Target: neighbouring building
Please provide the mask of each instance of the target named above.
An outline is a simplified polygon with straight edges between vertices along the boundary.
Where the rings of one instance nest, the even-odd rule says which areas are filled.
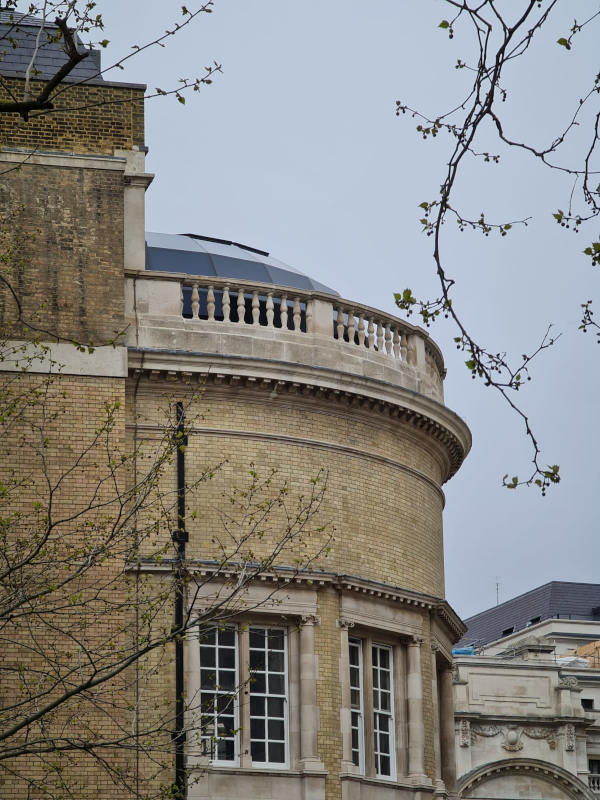
[[[493,798],[501,800],[550,798],[564,800],[590,799],[600,794],[600,585],[553,581],[466,619],[467,630],[455,651],[454,681],[457,767],[459,796],[463,798]]]
[[[186,518],[186,569],[207,577],[206,591],[194,595],[198,611],[227,588],[222,565],[223,496],[255,465],[256,470],[273,470],[297,492],[323,470],[328,476],[321,516],[336,525],[333,546],[298,570],[292,553],[280,552],[268,573],[250,589],[250,611],[228,616],[226,624],[195,630],[185,642],[184,678],[188,720],[202,735],[188,737],[185,753],[189,800],[280,800],[403,800],[454,795],[456,787],[451,649],[465,628],[444,598],[442,515],[444,504],[442,485],[454,475],[471,447],[466,424],[443,403],[443,354],[425,331],[384,312],[353,301],[254,248],[195,234],[144,233],[144,196],[153,176],[146,173],[142,86],[104,81],[95,62],[91,72],[75,72],[62,110],[22,123],[16,115],[0,115],[0,165],[7,170],[0,188],[1,206],[21,209],[17,224],[26,244],[10,275],[24,307],[63,341],[47,345],[62,369],[60,448],[51,450],[56,464],[94,429],[96,407],[118,400],[112,434],[122,442],[151,440],[164,434],[163,407],[190,398],[195,414],[184,452],[187,475],[199,474],[209,465],[224,461],[223,467],[188,500],[199,512]],[[148,690],[122,709],[123,728],[153,705],[152,685],[173,705],[176,698],[174,664],[155,664]],[[18,86],[38,21],[24,19],[19,44],[4,68],[5,77]],[[122,795],[94,764],[89,774],[103,800]],[[48,43],[51,58],[38,61],[38,80],[52,74],[61,53],[56,41]],[[158,563],[143,561],[139,571],[150,577],[173,566],[168,557]],[[266,530],[257,549],[268,553],[277,547],[277,535]],[[7,781],[12,799],[27,796],[18,780]],[[71,340],[99,344],[92,354],[75,348]],[[81,486],[73,485],[65,501],[76,507]],[[14,310],[6,293],[1,306],[6,319]],[[228,558],[231,581],[243,566]],[[125,330],[123,343],[104,344]],[[120,770],[146,769],[129,761]],[[175,485],[175,464],[168,478]]]

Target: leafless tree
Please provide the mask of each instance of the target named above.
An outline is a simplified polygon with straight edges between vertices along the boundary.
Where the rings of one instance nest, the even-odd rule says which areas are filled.
[[[487,236],[493,235],[506,236],[516,226],[528,224],[529,218],[490,221],[484,212],[472,217],[456,205],[456,185],[469,159],[476,159],[494,166],[508,151],[517,149],[549,169],[571,177],[571,187],[563,209],[549,209],[558,225],[575,231],[596,225],[600,211],[600,188],[598,184],[598,163],[600,75],[592,64],[592,74],[582,77],[587,84],[583,90],[575,89],[572,108],[565,110],[565,122],[562,129],[549,135],[546,143],[531,142],[512,132],[504,120],[503,105],[509,95],[505,80],[506,68],[521,59],[550,29],[549,21],[559,5],[559,0],[524,0],[518,3],[499,0],[444,0],[448,16],[439,22],[440,33],[453,38],[458,28],[471,34],[471,57],[455,61],[455,70],[472,75],[466,92],[438,113],[427,112],[404,100],[397,100],[397,115],[409,115],[415,121],[418,135],[428,140],[447,138],[446,165],[438,196],[419,204],[422,229],[433,240],[432,257],[440,288],[440,295],[433,299],[417,299],[409,287],[396,295],[397,305],[409,314],[417,313],[427,327],[440,315],[451,319],[456,327],[455,345],[467,354],[466,365],[472,375],[497,391],[521,419],[532,449],[532,469],[524,478],[504,476],[503,483],[508,488],[534,484],[544,494],[549,486],[560,481],[559,465],[545,466],[532,422],[514,396],[529,377],[531,362],[558,339],[549,326],[534,351],[513,359],[483,343],[465,321],[464,312],[455,301],[456,280],[448,271],[444,224],[454,222],[460,231],[475,231]],[[556,49],[571,51],[584,31],[596,29],[600,11],[582,21],[578,19],[555,43]],[[566,149],[573,135],[582,124],[588,126],[588,143],[578,154],[578,164]],[[595,331],[600,342],[600,327],[594,318],[591,300],[582,302],[581,331]],[[592,239],[583,251],[594,267],[600,263],[600,241]],[[495,135],[495,145],[489,145],[490,135]]]

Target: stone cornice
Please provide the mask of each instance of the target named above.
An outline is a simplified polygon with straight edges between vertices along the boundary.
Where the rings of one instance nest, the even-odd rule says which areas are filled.
[[[260,573],[254,580],[261,583],[288,589],[295,585],[306,586],[318,590],[328,586],[343,592],[356,593],[403,606],[434,613],[443,625],[458,638],[464,633],[465,626],[446,600],[430,595],[356,576],[324,571],[299,571],[292,568],[278,567],[268,572]],[[238,565],[232,564],[223,568],[214,561],[188,560],[185,565],[187,570],[209,580],[212,575],[219,580],[225,580],[235,577],[238,573]],[[167,574],[179,568],[180,562],[176,559],[163,559],[159,562],[151,561],[143,561],[139,564],[131,564],[128,570],[148,573]]]
[[[346,405],[385,415],[392,420],[407,424],[437,443],[447,455],[444,481],[453,476],[468,453],[471,443],[470,433],[462,420],[444,405],[417,392],[379,380],[309,365],[281,363],[266,359],[219,356],[212,354],[173,353],[166,351],[150,352],[129,348],[130,374],[137,377],[143,375],[152,380],[163,380],[174,383],[211,385],[260,390],[268,394],[310,396],[326,402]]]

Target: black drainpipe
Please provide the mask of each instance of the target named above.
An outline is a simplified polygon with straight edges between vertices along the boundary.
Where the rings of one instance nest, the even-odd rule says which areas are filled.
[[[175,433],[177,481],[177,528],[173,533],[173,540],[177,546],[178,568],[178,578],[176,582],[175,614],[174,625],[175,631],[181,631],[184,625],[184,567],[186,556],[186,544],[188,536],[185,526],[185,449],[187,445],[187,437],[185,433],[185,414],[183,402],[177,402],[176,407],[177,421]],[[187,783],[185,771],[185,743],[186,739],[184,713],[185,688],[184,683],[184,638],[182,632],[175,637],[175,687],[176,695],[174,740],[175,746],[175,783],[177,800],[184,800],[187,796]]]

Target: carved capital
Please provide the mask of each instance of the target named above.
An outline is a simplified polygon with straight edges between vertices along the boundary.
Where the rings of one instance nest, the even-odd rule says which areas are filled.
[[[411,647],[418,647],[420,648],[424,641],[425,640],[421,637],[417,636],[411,636],[408,642],[408,646]]]
[[[347,629],[351,628],[355,626],[355,622],[352,620],[348,620],[350,619],[340,617],[337,621],[337,623],[340,629]]]
[[[301,626],[313,625],[312,626],[320,624],[320,616],[313,614],[309,614],[301,616]]]

